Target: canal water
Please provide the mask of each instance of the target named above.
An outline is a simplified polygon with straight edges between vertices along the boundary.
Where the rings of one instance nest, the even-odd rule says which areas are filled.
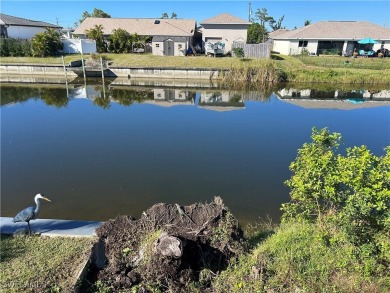
[[[283,183],[291,176],[289,165],[297,155],[297,149],[310,140],[312,127],[327,127],[333,132],[340,132],[344,140],[341,151],[347,147],[365,144],[375,155],[384,155],[383,149],[390,144],[390,90],[354,89],[321,89],[308,86],[290,86],[244,92],[228,91],[207,83],[112,80],[102,85],[93,81],[76,81],[66,84],[19,84],[3,82],[1,86],[1,216],[11,216],[32,203],[33,197],[38,191],[47,195],[53,202],[44,204],[40,217],[45,218],[92,220],[105,220],[124,214],[139,217],[144,210],[156,203],[162,202],[186,205],[198,202],[211,202],[216,195],[220,196],[238,219],[243,223],[269,218],[276,222],[280,219],[280,204],[289,200],[289,190]]]

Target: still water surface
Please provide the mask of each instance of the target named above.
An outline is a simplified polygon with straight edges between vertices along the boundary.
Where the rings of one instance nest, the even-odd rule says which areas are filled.
[[[138,218],[145,209],[158,202],[177,203],[184,205],[212,200],[215,195],[220,195],[237,218],[244,223],[269,216],[278,222],[280,204],[289,200],[288,190],[283,183],[291,175],[288,168],[303,143],[309,141],[312,127],[327,127],[333,132],[343,133],[344,147],[366,144],[375,155],[382,155],[384,147],[390,144],[390,91],[322,91],[308,88],[301,90],[291,88],[247,93],[223,91],[217,89],[172,87],[161,85],[154,87],[117,84],[113,82],[105,87],[96,84],[44,85],[1,84],[1,216],[13,216],[22,208],[30,204],[34,195],[40,191],[53,200],[43,207],[40,217],[45,218],[96,220],[106,220],[121,214],[130,214]]]

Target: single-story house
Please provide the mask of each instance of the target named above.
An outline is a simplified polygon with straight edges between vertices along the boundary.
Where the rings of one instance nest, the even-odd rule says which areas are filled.
[[[287,31],[277,31],[270,33],[269,37],[273,40],[273,51],[286,55],[293,55],[300,54],[305,49],[310,53],[318,55],[326,52],[345,53],[352,54],[354,49],[373,50],[375,51],[382,48],[390,49],[390,29],[376,24],[365,21],[321,21],[316,23],[293,30]],[[377,43],[373,45],[362,45],[357,42],[365,38],[369,38],[374,39]]]
[[[86,38],[86,31],[92,29],[97,25],[102,25],[104,35],[108,36],[112,34],[114,30],[121,29],[125,30],[130,34],[137,34],[140,36],[152,37],[152,51],[154,55],[166,55],[179,56],[184,55],[188,49],[193,44],[193,40],[196,27],[196,21],[192,19],[165,19],[143,18],[86,18],[72,34],[78,36],[82,39]]]
[[[51,24],[46,22],[31,20],[23,18],[12,16],[6,14],[0,13],[0,32],[1,36],[7,38],[26,39],[30,39],[34,37],[37,33],[46,31],[46,28],[51,28],[55,29],[59,31],[63,27]]]
[[[251,23],[247,21],[227,13],[223,13],[214,17],[209,18],[200,22],[200,24],[202,27],[202,42],[204,47],[205,42],[215,43],[217,42],[221,42],[225,44],[225,52],[231,51],[232,49],[233,42],[241,42],[245,43],[247,39],[247,31],[248,27]]]

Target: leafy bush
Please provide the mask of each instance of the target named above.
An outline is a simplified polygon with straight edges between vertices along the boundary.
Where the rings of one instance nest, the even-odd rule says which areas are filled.
[[[5,57],[11,56],[14,57],[26,57],[31,56],[31,42],[27,40],[21,40],[13,38],[9,38],[5,39],[3,36],[0,41],[0,56]]]
[[[305,143],[298,153],[296,160],[290,165],[290,169],[293,173],[292,177],[285,182],[290,189],[291,202],[282,205],[283,215],[284,220],[292,219],[300,221],[322,221],[324,216],[335,221],[342,226],[357,243],[364,243],[373,239],[375,235],[390,226],[390,146],[385,149],[386,154],[380,158],[374,155],[364,146],[348,148],[345,156],[336,153],[342,137],[339,133],[330,133],[326,128],[319,130],[313,128],[312,143]]]
[[[256,247],[251,254],[244,255],[237,261],[230,264],[227,270],[216,277],[213,283],[213,292],[370,292],[389,292],[390,274],[389,269],[390,259],[390,147],[385,148],[385,156],[379,157],[372,154],[365,146],[348,148],[344,156],[336,152],[342,139],[340,133],[330,133],[326,128],[319,130],[313,127],[311,143],[306,143],[299,149],[297,159],[289,165],[293,176],[285,183],[290,187],[291,202],[282,205],[283,215],[282,224],[274,233]]]
[[[44,57],[57,55],[63,48],[63,44],[60,39],[60,34],[56,30],[51,28],[47,28],[45,32],[41,32],[36,34],[31,41],[32,48],[32,52],[33,56]]]
[[[245,54],[243,48],[233,48],[232,50],[235,56],[239,58],[244,58],[245,56]]]

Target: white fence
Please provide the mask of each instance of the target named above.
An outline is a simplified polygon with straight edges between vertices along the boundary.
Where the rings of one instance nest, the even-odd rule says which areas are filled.
[[[269,43],[251,44],[247,44],[240,42],[233,42],[233,44],[232,48],[242,48],[244,51],[245,57],[254,58],[270,58],[271,54],[270,45]]]
[[[96,42],[95,40],[85,39],[66,39],[62,40],[63,44],[64,44],[63,51],[64,53],[71,54],[81,54],[79,53],[85,54],[96,53]]]

